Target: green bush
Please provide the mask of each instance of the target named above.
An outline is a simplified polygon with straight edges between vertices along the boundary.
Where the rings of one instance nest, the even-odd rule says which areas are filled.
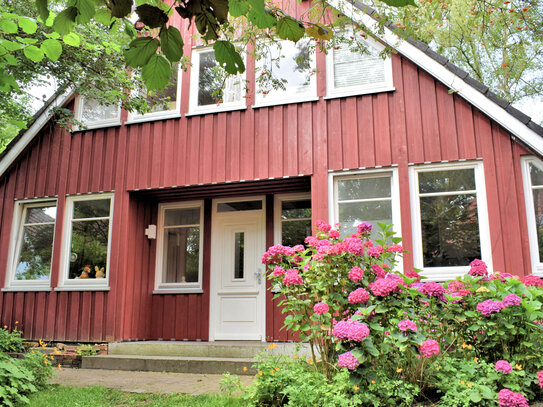
[[[22,352],[24,349],[23,344],[23,340],[21,332],[17,328],[10,332],[9,330],[0,328],[0,352]]]

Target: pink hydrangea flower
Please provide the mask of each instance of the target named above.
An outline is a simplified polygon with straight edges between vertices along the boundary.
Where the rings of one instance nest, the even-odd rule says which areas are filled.
[[[275,266],[273,273],[272,273],[274,277],[276,277],[280,276],[285,275],[286,271],[281,267],[279,266]]]
[[[367,253],[368,256],[375,257],[379,257],[382,253],[382,248],[381,246],[378,246],[374,247],[368,248]]]
[[[283,280],[283,284],[288,286],[293,285],[302,285],[303,281],[302,277],[298,274],[298,270],[296,269],[288,269]]]
[[[349,303],[354,304],[359,304],[359,303],[363,304],[367,302],[369,300],[370,296],[368,292],[364,289],[363,288],[359,288],[354,291],[353,291],[349,294],[348,299]]]
[[[447,287],[447,292],[451,293],[453,292],[457,292],[461,289],[465,288],[465,283],[462,283],[464,282],[458,280],[454,280],[449,283]]]
[[[329,235],[330,238],[334,239],[338,239],[340,236],[340,235],[339,231],[335,230],[330,230]]]
[[[420,354],[424,357],[429,358],[433,355],[438,355],[440,352],[439,345],[437,341],[430,339],[425,341],[420,345],[419,350]]]
[[[502,305],[503,303],[504,307],[513,306],[519,306],[522,301],[522,299],[518,296],[514,294],[510,293],[512,294],[508,294],[502,301]]]
[[[360,364],[358,360],[353,354],[351,351],[338,355],[338,366],[340,367],[344,367],[350,370],[355,370],[359,365]]]
[[[501,301],[487,300],[477,304],[477,311],[484,315],[484,316],[488,317],[493,313],[497,313],[501,311],[504,307],[504,306]]]
[[[509,273],[499,272],[501,271],[497,271],[490,275],[489,274],[489,279],[492,280],[496,280],[498,279],[505,283],[506,279],[507,278],[514,278],[516,277]]]
[[[359,235],[363,235],[367,234],[372,231],[372,226],[371,224],[366,222],[361,222],[357,227],[357,234]]]
[[[333,335],[337,338],[343,340],[348,340],[352,341],[359,342],[366,338],[369,334],[369,328],[364,324],[357,321],[353,321],[350,319],[340,321],[335,325],[333,331]]]
[[[321,315],[329,311],[329,307],[326,303],[322,302],[321,302],[314,304],[313,310],[315,313]]]
[[[388,247],[388,251],[392,253],[402,253],[403,251],[403,247],[399,244],[393,244]]]
[[[305,250],[305,247],[302,245],[295,245],[293,248],[294,251],[297,252],[301,252]]]
[[[315,261],[320,262],[324,260],[324,255],[321,253],[317,253],[313,255],[312,258]]]
[[[522,281],[526,286],[530,286],[543,287],[543,279],[540,278],[540,277],[533,275],[527,275],[529,276],[525,276]]]
[[[442,299],[445,292],[445,288],[441,285],[437,283],[433,282],[426,282],[417,290],[424,294],[435,297],[439,299]]]
[[[315,246],[317,245],[319,241],[316,237],[312,236],[307,236],[304,241],[308,246]]]
[[[416,323],[410,320],[401,320],[403,321],[399,321],[398,326],[400,330],[406,332],[404,331],[410,330],[414,332],[417,332],[417,328]]]
[[[540,388],[542,388],[543,390],[543,371],[539,371],[538,373],[537,371],[537,376],[539,383]]]
[[[421,278],[420,274],[418,273],[414,270],[409,270],[404,273],[406,277],[410,278],[414,278],[417,280],[414,282],[420,282]]]
[[[357,256],[362,256],[364,253],[364,248],[362,240],[361,240],[357,237],[348,237],[343,240],[343,250],[347,252],[351,253]]]
[[[511,365],[508,361],[504,360],[500,360],[495,363],[495,369],[504,373],[504,374],[508,374],[512,372],[513,369]]]
[[[388,276],[385,278],[379,278],[375,281],[369,285],[369,287],[374,295],[384,297],[398,290],[400,281],[394,278],[390,278]]]
[[[363,278],[364,274],[364,272],[360,267],[356,266],[349,271],[348,278],[352,281],[356,283],[360,282]]]
[[[467,274],[474,276],[478,276],[487,277],[488,275],[487,267],[485,262],[479,259],[474,259],[470,264],[470,270]]]
[[[330,231],[331,229],[331,225],[321,220],[317,220],[315,223],[315,224],[318,229],[319,230],[326,233]]]
[[[515,393],[508,389],[504,388],[498,394],[499,407],[529,407],[528,401],[525,396],[520,393]]]
[[[386,276],[386,272],[381,266],[377,264],[374,264],[370,266],[375,275],[379,278],[383,278]]]

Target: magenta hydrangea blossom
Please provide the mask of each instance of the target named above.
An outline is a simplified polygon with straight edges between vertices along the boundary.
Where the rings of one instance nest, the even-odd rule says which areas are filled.
[[[340,367],[344,367],[350,370],[355,370],[360,364],[358,360],[359,359],[355,357],[351,351],[348,351],[338,356],[338,366]]]
[[[421,278],[420,274],[418,273],[414,270],[409,270],[404,272],[405,276],[409,278],[414,278],[417,280],[414,282],[420,282]]]
[[[372,231],[372,226],[371,224],[366,222],[361,222],[357,227],[357,234],[362,235],[364,235]]]
[[[443,294],[445,293],[445,288],[441,285],[437,283],[433,282],[426,282],[417,290],[424,294],[435,297],[440,299],[443,298]]]
[[[487,300],[480,303],[478,303],[476,308],[478,312],[479,312],[485,316],[488,317],[493,313],[497,313],[501,311],[504,307],[504,306],[501,301]]]
[[[321,302],[314,304],[313,310],[315,313],[321,315],[329,311],[329,307],[326,303],[322,302]]]
[[[504,373],[504,374],[508,374],[512,372],[513,369],[511,365],[508,361],[504,360],[500,360],[495,363],[495,369]]]
[[[287,246],[279,245],[274,245],[269,248],[263,255],[261,261],[264,264],[280,263],[284,256],[294,256],[295,252],[293,248]]]
[[[313,247],[317,245],[319,241],[316,237],[312,236],[307,236],[304,241],[308,246],[313,246]]]
[[[403,247],[399,244],[393,244],[388,247],[388,251],[392,253],[402,253],[403,251]]]
[[[520,393],[515,393],[508,389],[504,388],[498,394],[498,401],[500,407],[529,407],[528,401],[525,396]]]
[[[522,281],[526,286],[530,286],[543,287],[543,279],[540,278],[540,277],[533,275],[527,275],[529,276],[525,276]]]
[[[471,267],[468,273],[469,275],[476,276],[487,277],[488,275],[487,267],[485,262],[479,259],[475,259],[470,263],[470,267]]]
[[[397,290],[400,283],[398,279],[393,278],[389,278],[389,275],[385,278],[379,278],[375,281],[369,285],[369,287],[374,295],[384,297],[389,295]]]
[[[274,270],[272,274],[275,278],[276,277],[280,276],[285,275],[286,271],[281,267],[279,266],[275,266]]]
[[[368,336],[370,332],[368,327],[364,324],[357,321],[353,321],[350,319],[340,321],[335,325],[333,331],[333,335],[337,338],[343,340],[347,340],[351,341],[360,342]]]
[[[302,277],[298,274],[298,270],[296,269],[288,269],[283,280],[283,284],[287,286],[294,285],[302,285],[303,281]]]
[[[399,321],[398,326],[400,330],[406,332],[404,331],[410,330],[414,332],[417,332],[417,328],[416,323],[410,320],[401,320],[403,321]]]
[[[343,240],[343,251],[354,254],[355,255],[360,256],[364,255],[364,248],[362,240],[356,237],[348,237]]]
[[[319,230],[326,233],[330,231],[331,229],[331,225],[321,220],[317,220],[315,223],[316,226],[318,230]]]
[[[424,357],[429,358],[433,355],[438,355],[440,352],[439,345],[437,341],[430,339],[425,341],[419,346],[419,350],[420,354]]]
[[[369,300],[370,296],[368,292],[364,289],[362,288],[358,288],[350,293],[348,297],[348,299],[349,303],[354,304],[359,304],[359,303],[363,304],[365,303]]]
[[[336,323],[333,329],[333,335],[337,338],[343,340],[347,340],[349,336],[349,332],[351,321],[350,319],[348,320],[342,320]]]
[[[329,235],[330,238],[334,239],[338,239],[340,236],[340,235],[339,231],[335,230],[330,230]]]
[[[502,305],[503,303],[504,307],[513,306],[517,306],[521,304],[522,300],[520,297],[515,294],[511,294],[513,293],[509,294],[502,300]]]
[[[370,266],[374,274],[379,278],[383,278],[386,276],[386,272],[381,266],[377,264],[374,264]]]
[[[537,376],[540,388],[542,388],[543,390],[543,371],[539,371],[538,373],[537,371]]]
[[[356,266],[349,271],[348,278],[352,281],[356,283],[360,282],[363,278],[364,274],[364,272],[360,267]]]

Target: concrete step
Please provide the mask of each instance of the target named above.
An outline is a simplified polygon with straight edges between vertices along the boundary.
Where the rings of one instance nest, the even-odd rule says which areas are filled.
[[[254,362],[252,358],[227,358],[188,356],[166,356],[134,355],[113,355],[82,356],[82,367],[84,369],[99,369],[133,371],[172,372],[181,373],[206,374],[221,374],[227,372],[240,375],[253,375],[257,372],[252,367]]]

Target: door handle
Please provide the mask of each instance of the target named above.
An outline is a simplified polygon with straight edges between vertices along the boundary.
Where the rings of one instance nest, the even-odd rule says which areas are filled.
[[[256,280],[259,285],[262,284],[262,273],[261,269],[258,269],[258,271],[254,273],[255,278]]]

